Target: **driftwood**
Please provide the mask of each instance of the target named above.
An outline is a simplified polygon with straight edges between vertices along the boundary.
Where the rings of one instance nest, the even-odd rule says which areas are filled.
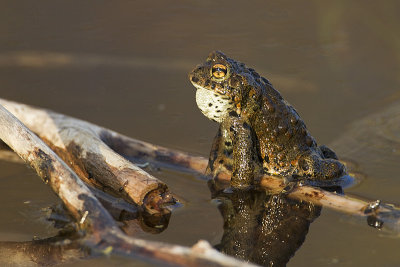
[[[119,228],[111,216],[104,208],[99,201],[79,178],[47,145],[16,118],[4,108],[0,106],[0,138],[37,172],[44,182],[50,186],[63,202],[65,206],[78,223],[79,227],[88,233],[82,241],[87,247],[107,253],[112,252],[132,257],[138,257],[154,261],[173,265],[198,266],[252,266],[219,253],[205,241],[201,241],[191,248],[157,242],[147,241],[126,236]]]
[[[142,205],[146,197],[160,196],[161,200],[157,198],[156,206],[162,205],[162,201],[168,204],[173,201],[166,185],[162,182],[142,170],[121,156],[115,153],[101,140],[103,133],[103,129],[92,124],[88,125],[88,123],[48,111],[32,108],[28,106],[1,100],[0,103],[8,110],[12,113],[43,140],[86,182],[92,184],[101,189],[118,195],[131,202]]]
[[[118,217],[119,212],[127,210],[134,214],[138,209],[157,212],[163,211],[165,205],[173,203],[173,199],[165,184],[137,167],[125,158],[138,159],[167,167],[177,168],[201,176],[207,165],[207,159],[158,146],[124,136],[112,131],[86,122],[49,111],[0,99],[0,103],[36,133],[31,132],[4,108],[0,108],[0,138],[24,160],[33,167],[45,183],[49,184],[58,195],[78,224],[80,228],[90,233],[83,241],[87,246],[102,251],[111,251],[129,256],[143,257],[168,264],[200,266],[204,265],[229,266],[243,264],[212,249],[207,242],[201,242],[192,248],[136,239],[126,236],[120,229],[99,200],[113,211],[114,217]],[[286,193],[289,197],[310,202],[350,214],[366,217],[370,225],[379,228],[384,221],[394,230],[399,231],[399,211],[394,206],[382,204],[378,201],[370,202],[329,192],[308,186],[299,186]],[[260,187],[273,192],[280,192],[286,188],[281,178],[265,176],[261,179]],[[217,180],[223,183],[229,183],[230,173],[223,173]],[[4,150],[0,157],[15,161],[15,156]],[[118,202],[104,191],[123,197],[128,202]],[[96,188],[89,189],[81,180]],[[44,144],[43,139],[51,148]],[[135,203],[134,207],[128,203]]]
[[[393,205],[383,203],[379,200],[366,200],[351,196],[338,194],[316,187],[304,185],[299,185],[287,192],[288,197],[302,201],[306,201],[347,214],[366,218],[369,225],[376,228],[381,229],[385,222],[385,229],[391,231],[400,232],[400,208]],[[180,151],[166,148],[128,137],[103,128],[104,141],[115,151],[128,158],[134,158],[149,162],[153,162],[162,166],[168,167],[177,168],[183,171],[191,172],[206,179],[211,178],[203,176],[208,163],[208,159]],[[282,192],[287,186],[281,178],[273,176],[264,175],[260,181],[259,187],[273,193]],[[220,173],[218,177],[218,181],[225,185],[229,184],[231,173]]]
[[[82,175],[81,169],[89,168],[94,164],[85,165],[84,153],[77,153],[76,140],[77,136],[83,135],[89,141],[95,140],[94,145],[102,148],[100,155],[96,157],[97,161],[102,158],[101,153],[111,153],[115,152],[127,158],[138,159],[143,162],[152,162],[159,165],[193,173],[200,176],[204,174],[208,162],[206,158],[175,150],[155,145],[128,137],[99,126],[50,111],[0,99],[0,103],[4,106],[43,139],[48,141],[51,147],[56,147],[56,152],[70,159],[69,152],[78,163],[71,165],[78,169],[78,174]],[[287,193],[288,197],[311,202],[315,204],[349,214],[367,218],[369,224],[379,228],[385,221],[387,228],[397,232],[400,231],[400,211],[392,205],[382,204],[379,200],[373,201],[367,201],[357,198],[329,192],[319,188],[308,186],[298,186]],[[286,186],[280,178],[266,175],[261,179],[260,186],[266,190],[273,192],[281,192]],[[169,203],[172,199],[168,193],[156,192],[164,197],[158,198],[153,202],[152,207],[157,207],[156,203]],[[230,181],[230,173],[222,173],[219,177],[219,181],[226,182]],[[131,197],[139,203],[143,202],[143,193],[134,193],[135,197]],[[151,177],[152,182],[158,185],[158,189],[165,189],[166,185]],[[114,186],[113,190],[124,188],[124,180],[120,180],[120,184]],[[45,122],[48,127],[42,127]],[[88,150],[95,150],[92,148],[84,148]],[[73,136],[67,136],[72,132]],[[90,182],[94,179],[86,179]],[[148,187],[144,187],[146,193]]]

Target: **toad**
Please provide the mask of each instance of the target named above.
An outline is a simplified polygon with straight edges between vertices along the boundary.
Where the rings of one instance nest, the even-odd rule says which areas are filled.
[[[248,67],[244,64],[228,57],[221,52],[217,51],[211,53],[203,64],[199,65],[189,73],[189,78],[196,89],[196,101],[199,108],[206,117],[220,124],[218,132],[212,147],[206,174],[215,177],[222,171],[232,171],[231,187],[239,189],[245,189],[253,186],[256,178],[263,174],[275,175],[284,178],[298,178],[315,181],[328,181],[340,177],[346,173],[345,167],[338,159],[335,153],[326,146],[318,146],[315,140],[310,134],[298,113],[281,95],[266,78],[262,77],[253,69]]]

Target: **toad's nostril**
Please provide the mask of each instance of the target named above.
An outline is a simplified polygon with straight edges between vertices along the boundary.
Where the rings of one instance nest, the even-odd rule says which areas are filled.
[[[191,79],[193,83],[194,82],[196,83],[200,80],[198,78],[193,76]]]

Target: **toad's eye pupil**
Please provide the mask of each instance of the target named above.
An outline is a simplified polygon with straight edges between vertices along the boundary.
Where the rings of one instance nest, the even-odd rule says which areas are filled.
[[[224,78],[222,77],[226,76],[227,72],[227,67],[225,65],[219,64],[215,64],[214,66],[213,64],[212,71],[212,75],[216,78]]]

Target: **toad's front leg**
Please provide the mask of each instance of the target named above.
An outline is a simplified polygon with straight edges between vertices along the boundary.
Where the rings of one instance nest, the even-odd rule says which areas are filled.
[[[256,143],[256,136],[249,123],[239,116],[240,117],[229,117],[229,132],[231,137],[233,149],[233,170],[231,180],[231,187],[238,189],[246,189],[251,188],[254,184],[254,180],[260,165],[257,154]],[[224,122],[225,126],[228,122]]]

